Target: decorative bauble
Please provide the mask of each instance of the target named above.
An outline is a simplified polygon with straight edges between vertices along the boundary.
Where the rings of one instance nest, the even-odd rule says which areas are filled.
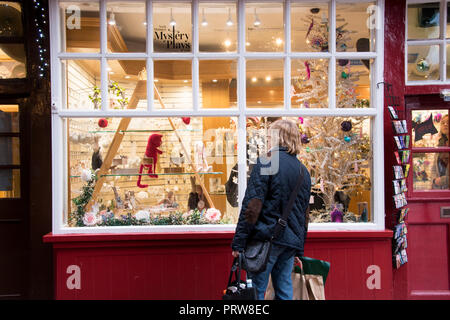
[[[101,118],[100,120],[99,118],[98,125],[99,127],[104,128],[108,126],[108,123],[107,119],[103,118]]]
[[[343,67],[347,65],[349,61],[348,59],[340,59],[338,60],[339,66]]]
[[[346,142],[350,142],[351,141],[351,137],[347,136],[345,136],[344,139]]]
[[[190,123],[190,117],[182,117],[182,121],[187,125],[191,124]]]
[[[310,149],[311,148],[307,147],[305,148],[307,153],[310,153]]]
[[[341,73],[341,77],[344,79],[347,79],[349,76],[349,74],[344,71]]]
[[[416,67],[417,71],[422,72],[428,72],[430,69],[430,65],[428,61],[424,58],[422,58],[417,62]]]
[[[351,130],[352,128],[352,122],[350,121],[344,121],[341,123],[341,127],[342,131],[347,132]]]
[[[298,117],[298,119],[301,125],[302,124],[304,123],[304,118],[302,117]]]
[[[307,135],[306,134],[302,134],[301,136],[301,140],[302,144],[306,144],[310,142],[310,141]]]

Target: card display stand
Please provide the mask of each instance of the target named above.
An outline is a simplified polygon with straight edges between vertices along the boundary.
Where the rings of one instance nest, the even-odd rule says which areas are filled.
[[[391,119],[395,149],[393,153],[395,160],[395,164],[393,167],[393,177],[392,182],[394,211],[392,217],[392,223],[394,230],[394,234],[392,250],[393,258],[393,266],[397,269],[408,261],[406,249],[407,247],[407,227],[406,220],[408,213],[406,194],[408,190],[407,179],[410,169],[410,157],[411,153],[410,146],[411,138],[407,124],[404,108],[400,107],[400,98],[392,94],[392,85],[384,82],[385,88],[385,102]]]

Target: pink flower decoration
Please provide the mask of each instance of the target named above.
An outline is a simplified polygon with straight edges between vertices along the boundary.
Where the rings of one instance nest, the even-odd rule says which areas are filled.
[[[298,117],[298,118],[300,122],[300,124],[303,124],[304,122],[304,118],[302,117]]]
[[[205,218],[211,222],[216,222],[220,220],[221,214],[219,210],[214,208],[210,208],[206,211]]]

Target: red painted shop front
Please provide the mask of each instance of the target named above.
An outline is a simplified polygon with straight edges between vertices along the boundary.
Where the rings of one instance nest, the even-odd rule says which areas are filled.
[[[394,299],[450,299],[450,282],[449,278],[450,266],[450,242],[449,235],[450,218],[445,213],[441,214],[441,210],[450,206],[450,193],[445,190],[428,190],[424,191],[413,189],[413,175],[408,176],[408,203],[409,211],[407,220],[408,232],[408,262],[400,268],[393,270],[393,279]],[[405,19],[406,5],[405,1],[386,1],[385,28],[385,82],[392,84],[393,93],[400,98],[401,111],[408,121],[409,134],[411,134],[412,122],[416,111],[448,110],[450,103],[443,100],[440,96],[441,89],[449,89],[450,85],[405,85]],[[389,120],[389,115],[385,112],[385,155],[386,199],[390,197],[391,189],[389,175],[395,160],[394,156],[387,150],[394,150],[394,142],[392,138],[393,129]],[[386,200],[386,226],[392,226],[392,208]],[[412,147],[412,156],[419,153],[436,152],[434,148],[416,148]],[[449,151],[444,147],[439,148],[444,153]]]
[[[234,232],[224,232],[140,233],[112,234],[77,234],[47,235],[42,239],[53,246],[54,258],[54,283],[56,299],[220,299],[227,280],[232,260],[230,245]],[[326,299],[394,299],[437,298],[450,299],[449,260],[449,218],[441,217],[441,207],[450,207],[450,194],[432,192],[418,196],[408,192],[408,262],[398,269],[394,268],[392,263],[393,213],[392,168],[395,158],[391,150],[395,150],[391,121],[387,108],[384,113],[385,185],[385,231],[309,231],[305,247],[305,256],[329,261],[331,266],[325,289]],[[440,107],[450,108],[450,104],[442,101],[439,97],[440,90],[448,86],[405,86],[405,1],[387,1],[385,2],[384,37],[384,82],[392,85],[392,93],[399,97],[405,117],[412,108],[435,107],[427,102],[439,103]],[[411,119],[406,117],[410,121],[407,126],[411,129]],[[408,181],[410,191],[412,181]]]
[[[44,241],[52,244],[54,249],[55,299],[188,299],[220,299],[227,282],[232,259],[230,245],[234,232],[214,233],[203,233],[138,234],[60,235],[54,236],[50,234],[44,237]],[[391,231],[379,232],[317,232],[308,232],[308,239],[305,249],[305,255],[332,262],[325,289],[326,299],[392,299]],[[379,283],[370,279],[374,272],[369,266],[379,266]],[[73,287],[75,271],[74,266],[79,269],[79,289]]]

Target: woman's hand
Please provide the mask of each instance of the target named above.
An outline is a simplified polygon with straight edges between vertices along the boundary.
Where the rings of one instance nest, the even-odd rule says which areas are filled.
[[[237,258],[239,255],[240,254],[239,251],[232,251],[232,254],[234,258]]]
[[[300,259],[298,258],[300,257],[295,257],[294,259],[294,263],[300,265],[300,268],[303,269],[302,263]]]

